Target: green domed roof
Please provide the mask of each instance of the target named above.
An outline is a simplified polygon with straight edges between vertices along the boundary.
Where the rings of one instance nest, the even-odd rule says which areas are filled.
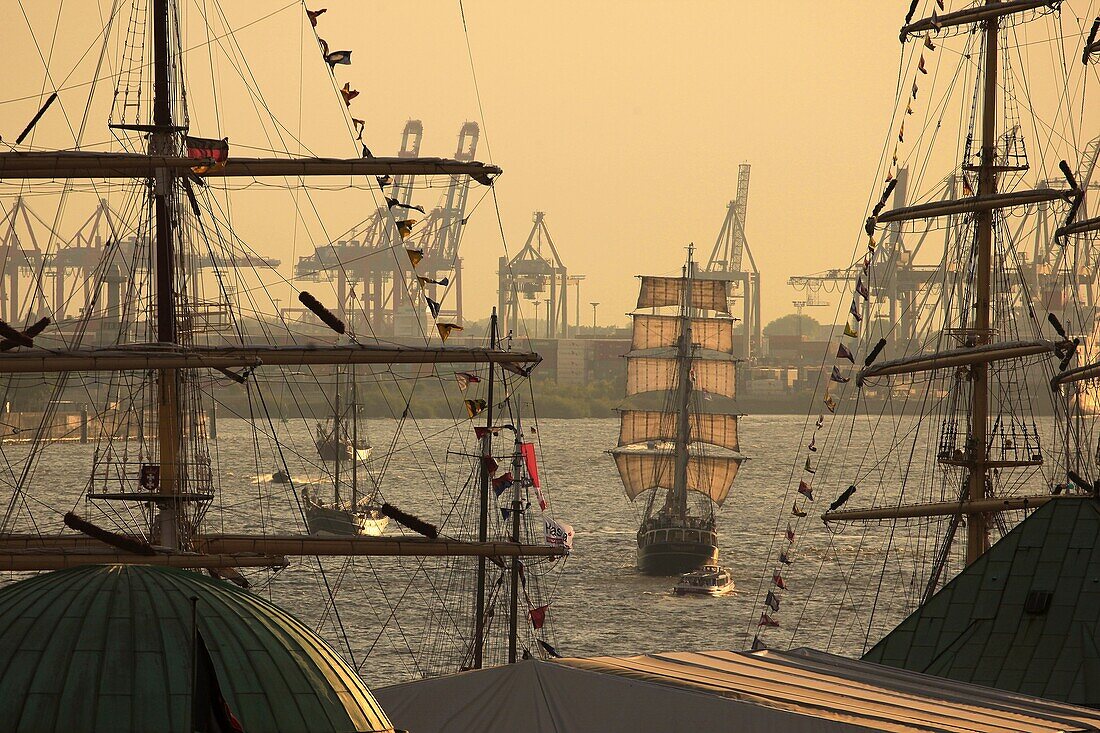
[[[191,687],[191,598],[197,598],[198,627],[211,656],[223,696],[247,732],[391,731],[391,724],[359,677],[323,640],[287,613],[259,597],[194,572],[149,566],[87,566],[41,575],[0,589],[0,707],[5,729],[24,731],[184,731],[189,718]]]

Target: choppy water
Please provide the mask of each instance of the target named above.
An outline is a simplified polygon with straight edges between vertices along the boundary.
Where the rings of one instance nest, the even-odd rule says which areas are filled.
[[[556,517],[575,526],[577,547],[562,569],[544,579],[552,601],[550,632],[559,650],[566,655],[628,654],[663,650],[749,647],[789,514],[791,467],[804,456],[802,416],[751,416],[742,422],[741,449],[753,459],[743,466],[729,501],[718,513],[722,564],[732,568],[738,591],[722,598],[675,597],[669,593],[674,579],[641,577],[634,569],[637,511],[625,498],[612,461],[604,452],[617,438],[617,421],[606,419],[540,421],[542,476]],[[251,573],[257,590],[300,616],[355,662],[369,685],[379,686],[415,677],[426,670],[412,659],[440,640],[425,632],[429,610],[448,594],[440,582],[444,560],[387,559],[326,560],[324,577],[309,558],[274,576],[265,571]],[[832,497],[827,496],[801,525],[795,563],[783,573],[792,587],[779,614],[784,628],[767,632],[771,643],[805,645],[858,654],[867,634],[860,621],[877,590],[884,619],[894,622],[915,585],[911,575],[919,560],[908,566],[885,565],[878,547],[888,529],[832,535],[814,517]],[[244,420],[222,420],[210,451],[218,468],[219,500],[207,518],[207,531],[301,531],[294,505],[285,488],[256,482],[256,474],[270,472],[276,464],[272,443],[261,434],[259,439]],[[456,432],[448,421],[427,420],[403,432],[383,480],[384,498],[404,509],[434,520],[440,517],[441,483],[460,488],[470,468],[461,459],[445,461],[445,453],[472,450],[468,428]],[[94,446],[51,445],[29,485],[33,487],[20,514],[20,529],[30,530],[29,516],[46,532],[60,529],[60,513],[75,506],[96,521],[107,521],[80,501]],[[319,471],[312,460],[307,425],[275,424],[298,449],[284,452],[292,474],[299,478]],[[835,458],[836,483],[843,486],[849,474],[869,476],[867,439]],[[394,432],[394,422],[378,420],[364,426],[381,456]],[[3,445],[6,460],[17,468],[27,448]],[[860,577],[853,577],[850,563],[832,561],[858,554],[865,562]],[[407,460],[427,446],[439,462]],[[326,582],[337,598],[338,621],[327,601]],[[468,576],[450,592],[468,592]],[[401,450],[424,440],[417,452]]]

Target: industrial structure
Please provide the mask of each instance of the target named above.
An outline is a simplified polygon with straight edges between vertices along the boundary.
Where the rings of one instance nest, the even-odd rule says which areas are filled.
[[[735,312],[732,301],[741,300],[742,339],[736,354],[748,360],[759,355],[762,342],[760,275],[747,240],[745,229],[751,165],[744,163],[739,166],[736,198],[728,203],[726,215],[708,261],[702,272],[698,273],[699,278],[720,280],[732,283],[730,290],[731,312]]]
[[[580,283],[569,276],[545,223],[545,212],[537,211],[533,213],[533,225],[524,245],[512,259],[501,257],[499,261],[498,305],[503,333],[520,334],[520,300],[527,300],[536,306],[533,338],[568,338],[570,334],[568,318],[568,286],[569,282]],[[541,328],[537,308],[540,303],[546,304]]]
[[[0,254],[3,264],[0,274],[0,320],[12,323],[29,323],[45,317],[56,323],[64,335],[80,333],[85,342],[96,343],[109,336],[117,336],[128,302],[126,290],[134,277],[149,277],[150,267],[147,244],[141,232],[132,232],[122,225],[123,218],[101,199],[87,218],[70,234],[60,232],[57,227],[41,218],[23,198],[17,198],[8,212],[0,221]],[[217,329],[219,324],[228,325],[228,315],[223,307],[193,300],[188,306],[182,326],[192,331]],[[207,254],[196,258],[195,270],[248,266],[274,268],[280,266],[280,260],[249,254]]]
[[[891,342],[905,343],[937,331],[943,325],[945,309],[958,307],[960,293],[943,292],[943,268],[953,268],[962,258],[961,248],[969,223],[963,214],[954,214],[937,222],[929,220],[920,230],[903,232],[900,224],[891,224],[879,245],[883,249],[864,281],[872,298],[864,304],[864,317],[869,316],[875,303],[883,305],[874,311],[890,324]],[[1091,335],[1096,324],[1100,258],[1095,231],[1064,232],[1059,236],[1060,221],[1052,203],[1041,203],[1022,209],[1013,227],[1004,229],[1005,241],[999,251],[1014,253],[1024,286],[997,295],[1008,300],[1019,312],[1042,310],[1055,314],[1075,333]],[[788,278],[788,284],[800,292],[819,295],[849,289],[863,272],[861,259],[848,267]],[[1075,176],[1082,190],[1097,190],[1094,175],[1100,150],[1100,137],[1085,146]],[[932,199],[951,200],[968,195],[970,182],[961,174],[951,174],[941,180],[932,192]],[[907,207],[909,171],[903,167],[897,171],[892,208]],[[942,241],[942,250],[920,257],[928,241]],[[1086,219],[1089,195],[1083,197],[1078,219]],[[1060,182],[1039,182],[1040,187]]]
[[[373,336],[412,336],[421,334],[427,321],[425,296],[441,304],[440,318],[461,325],[463,320],[462,297],[462,262],[459,251],[470,184],[467,176],[453,177],[439,205],[427,212],[403,240],[397,229],[397,221],[414,215],[412,177],[397,176],[383,188],[385,196],[396,203],[383,202],[369,218],[349,232],[346,239],[316,246],[313,253],[300,258],[295,267],[295,277],[300,280],[335,282],[339,314],[343,317],[353,293],[364,311]],[[466,162],[474,160],[479,138],[477,122],[466,122],[460,129],[455,160]],[[423,133],[421,120],[409,120],[404,129],[398,158],[419,157]],[[424,257],[413,272],[405,248],[422,251]],[[286,308],[284,315],[300,315],[300,308]],[[426,279],[423,288],[417,286],[417,275]]]

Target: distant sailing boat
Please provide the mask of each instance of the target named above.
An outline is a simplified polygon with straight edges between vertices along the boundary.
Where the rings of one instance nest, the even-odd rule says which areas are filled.
[[[621,422],[618,446],[611,451],[630,500],[646,494],[643,520],[637,534],[637,567],[643,574],[675,575],[717,563],[719,549],[713,509],[725,501],[741,462],[737,433],[739,411],[736,406],[736,360],[733,355],[734,321],[728,314],[728,283],[697,277],[691,249],[681,278],[643,276],[637,309],[653,309],[650,313],[633,313],[632,349],[628,358],[627,396],[619,409]],[[675,314],[656,312],[676,308]]]
[[[349,460],[355,462],[369,460],[373,450],[370,442],[349,434],[348,421],[341,412],[339,373],[337,371],[337,387],[334,402],[334,409],[331,426],[321,423],[315,426],[314,434],[315,444],[319,457],[324,461],[338,462]],[[352,412],[352,424],[356,419],[357,404],[354,400],[349,408]],[[353,372],[350,376],[353,393],[355,389]]]

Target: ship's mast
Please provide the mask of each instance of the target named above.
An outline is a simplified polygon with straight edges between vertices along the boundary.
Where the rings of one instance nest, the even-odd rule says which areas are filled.
[[[178,344],[175,294],[175,259],[172,218],[174,179],[174,171],[169,168],[157,168],[152,183],[156,230],[155,248],[156,294],[156,336],[161,344]],[[153,0],[154,84],[153,129],[149,138],[149,155],[176,155],[171,105],[170,70],[170,32],[171,0]],[[158,415],[158,435],[160,470],[159,490],[163,495],[180,494],[179,480],[181,475],[179,461],[180,435],[180,372],[175,369],[161,369],[157,371]],[[159,544],[176,549],[180,547],[179,529],[181,514],[180,504],[169,497],[159,504],[157,523]]]
[[[487,429],[482,440],[482,457],[480,469],[480,507],[478,531],[479,542],[487,542],[490,481],[488,462],[492,455],[492,437],[495,367],[490,363],[488,369],[488,378],[486,420]],[[473,669],[481,669],[483,662],[485,626],[486,557],[479,557],[478,562],[473,665]],[[490,350],[497,349],[497,312],[494,307],[490,320]]]
[[[515,455],[513,461],[513,494],[511,504],[511,539],[515,544],[520,542],[522,503],[522,491],[524,472],[524,458],[522,454],[523,440],[523,430],[520,415],[516,413],[514,417],[515,427]],[[510,606],[508,663],[517,662],[518,643],[519,589],[521,567],[520,559],[517,557],[512,559],[510,570]]]
[[[692,388],[691,372],[692,364],[692,341],[691,318],[693,297],[692,288],[694,272],[693,245],[688,247],[688,260],[684,272],[683,300],[680,312],[680,335],[677,348],[678,387],[676,395],[677,401],[677,430],[675,444],[675,472],[672,499],[673,508],[679,518],[684,518],[687,514],[687,494],[690,432],[689,415],[689,406]]]
[[[984,37],[984,58],[981,67],[981,147],[977,164],[964,163],[964,170],[978,173],[977,194],[961,199],[892,209],[874,218],[878,225],[970,213],[974,217],[975,244],[973,320],[965,332],[965,344],[959,349],[900,358],[861,369],[856,382],[861,385],[866,378],[896,374],[910,374],[954,367],[968,367],[972,386],[968,407],[970,424],[964,457],[939,457],[942,464],[966,467],[967,473],[960,500],[863,509],[828,511],[823,514],[824,521],[852,521],[965,515],[967,527],[966,563],[974,563],[989,547],[990,518],[994,513],[1036,508],[1050,500],[1052,495],[991,497],[988,481],[989,469],[1037,465],[1038,459],[993,460],[989,459],[990,363],[1036,355],[1058,354],[1073,345],[1068,341],[994,342],[992,318],[993,250],[997,210],[1054,201],[1075,202],[1083,193],[1071,174],[1067,173],[1068,189],[1045,187],[999,194],[997,173],[1024,169],[997,162],[997,99],[1000,18],[1059,4],[1061,0],[986,0],[981,4],[945,15],[912,22],[901,29],[902,40],[946,28],[979,25]],[[1083,367],[1078,374],[1066,373],[1052,382],[1055,386],[1088,373]],[[1063,160],[1063,173],[1069,168]]]
[[[985,47],[982,122],[982,145],[978,169],[978,196],[996,194],[996,112],[998,61],[999,17],[990,17],[985,24]],[[972,502],[985,498],[987,487],[986,445],[989,402],[989,363],[978,363],[972,370],[971,420],[970,451],[972,461],[968,479],[968,498]],[[994,210],[977,211],[975,218],[977,245],[975,324],[977,343],[984,344],[992,341],[991,322],[991,289]],[[967,536],[966,563],[971,564],[988,549],[988,517],[984,513],[967,513]],[[986,0],[986,5],[996,5],[995,0]]]

